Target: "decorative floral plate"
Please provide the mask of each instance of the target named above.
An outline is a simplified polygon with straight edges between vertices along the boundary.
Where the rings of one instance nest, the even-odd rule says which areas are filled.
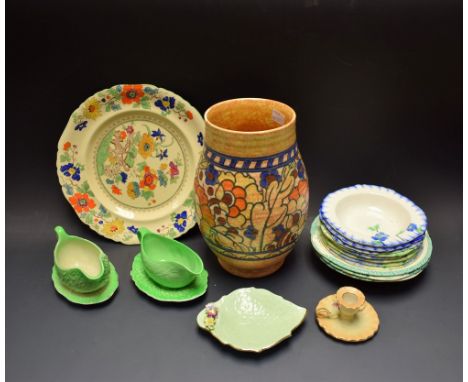
[[[72,115],[59,141],[57,159],[57,172],[64,195],[82,221],[104,237],[127,244],[138,244],[137,234],[138,226],[145,226],[156,232],[173,238],[181,235],[194,226],[193,179],[203,144],[204,120],[190,104],[174,93],[151,85],[118,85],[97,93],[85,101]]]
[[[307,310],[265,289],[251,288],[238,289],[223,297],[216,302],[208,304],[197,316],[197,323],[199,327],[209,332],[222,343],[240,351],[255,352],[261,352],[274,346],[292,335],[292,331],[304,321]]]
[[[320,218],[327,226],[352,242],[372,247],[398,247],[414,241],[426,233],[427,219],[423,211],[411,201],[393,190],[384,187],[371,185],[356,185],[351,187],[344,188],[327,195],[320,206]]]

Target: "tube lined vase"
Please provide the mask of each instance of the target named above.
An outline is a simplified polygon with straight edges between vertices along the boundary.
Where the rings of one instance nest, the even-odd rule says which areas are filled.
[[[210,107],[205,114],[206,127],[203,154],[196,173],[195,186],[197,221],[204,240],[217,257],[218,261],[225,270],[235,275],[247,278],[264,277],[278,270],[292,250],[302,231],[307,218],[309,191],[306,171],[296,141],[296,116],[294,110],[285,104],[272,100],[249,98],[224,101]]]

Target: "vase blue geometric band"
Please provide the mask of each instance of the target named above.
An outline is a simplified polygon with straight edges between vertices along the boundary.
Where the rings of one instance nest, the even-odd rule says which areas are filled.
[[[264,157],[250,158],[243,158],[225,155],[218,152],[207,146],[205,146],[205,158],[216,165],[224,169],[234,170],[246,172],[257,172],[266,169],[275,169],[287,165],[297,157],[298,151],[297,143],[295,144],[288,149],[274,155]]]

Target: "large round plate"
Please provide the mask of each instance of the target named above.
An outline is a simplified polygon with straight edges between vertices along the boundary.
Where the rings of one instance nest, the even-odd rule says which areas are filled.
[[[82,221],[104,237],[126,244],[138,244],[136,233],[141,225],[161,234],[174,238],[183,234],[195,224],[193,193],[193,182],[196,167],[203,145],[204,122],[197,110],[179,96],[167,90],[150,85],[118,85],[97,93],[85,101],[71,116],[58,144],[57,171],[64,195]]]
[[[383,247],[388,248],[399,248],[415,241],[426,233],[427,219],[423,211],[411,201],[393,190],[381,186],[365,185],[357,185],[341,189],[327,195],[320,206],[320,219],[329,227],[350,241],[373,248]]]

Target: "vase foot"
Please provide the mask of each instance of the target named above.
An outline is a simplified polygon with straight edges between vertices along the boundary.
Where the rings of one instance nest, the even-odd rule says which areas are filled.
[[[233,275],[244,278],[261,278],[273,274],[281,268],[288,254],[287,253],[272,259],[258,261],[241,261],[217,256],[218,261],[222,268]]]

